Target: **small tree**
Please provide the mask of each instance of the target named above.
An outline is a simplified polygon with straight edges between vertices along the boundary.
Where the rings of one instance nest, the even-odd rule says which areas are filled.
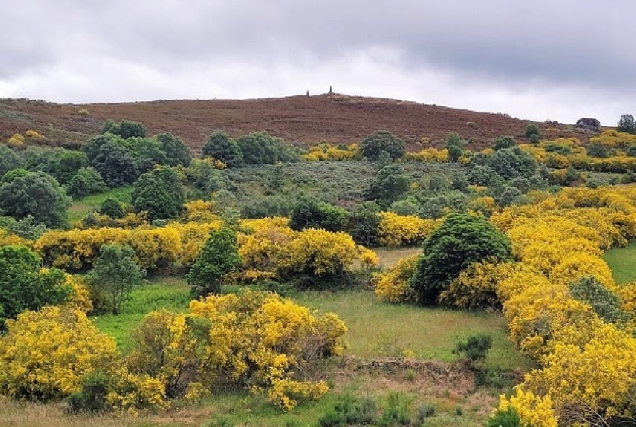
[[[315,199],[301,199],[292,210],[289,224],[292,229],[298,231],[307,228],[319,228],[334,232],[344,230],[348,216],[348,212],[343,209]]]
[[[0,144],[0,178],[7,172],[11,170],[19,168],[23,166],[23,162],[19,155],[11,148],[4,144]]]
[[[630,114],[625,114],[623,115],[622,115],[618,123],[618,130],[622,132],[627,132],[632,134],[636,133],[636,123],[633,116]]]
[[[449,287],[451,281],[459,276],[460,272],[473,263],[480,262],[488,258],[504,261],[511,260],[512,256],[510,242],[506,236],[485,219],[467,214],[449,214],[441,227],[431,233],[423,245],[423,252],[418,261],[417,267],[408,284],[417,292],[420,301],[425,304],[434,304],[441,292]]]
[[[377,172],[369,188],[365,194],[365,199],[369,201],[373,200],[381,206],[385,208],[398,199],[409,189],[409,180],[406,176],[402,174],[400,168],[394,164],[390,164]]]
[[[349,216],[347,230],[356,243],[368,247],[375,247],[379,246],[379,232],[380,218],[378,214],[380,210],[378,205],[372,202],[364,202],[356,207]]]
[[[457,162],[463,153],[465,143],[457,133],[452,133],[448,136],[446,147],[448,152],[449,158],[451,162]]]
[[[525,129],[525,137],[529,139],[535,136],[539,137],[540,136],[540,132],[539,127],[535,124],[528,124]]]
[[[26,310],[38,310],[44,306],[60,304],[66,301],[72,292],[72,288],[66,284],[65,274],[60,270],[54,269],[40,272],[41,260],[39,256],[27,248],[20,246],[2,246],[0,250],[0,331],[5,328],[5,320],[14,318],[20,313]]]
[[[25,218],[30,215],[36,222],[44,224],[48,227],[64,227],[67,222],[67,210],[71,203],[70,199],[54,178],[43,172],[31,172],[25,175],[17,177],[10,182],[0,185],[0,213],[18,219]]]
[[[166,167],[160,167],[142,175],[135,184],[135,188],[131,196],[134,209],[138,212],[146,211],[150,220],[176,218],[183,210],[183,206],[185,199],[185,193],[178,176],[174,169]]]
[[[125,213],[121,203],[117,200],[113,198],[106,198],[100,206],[99,214],[106,215],[114,219],[119,219],[124,217]]]
[[[492,345],[492,338],[490,335],[482,334],[470,335],[465,341],[460,341],[456,346],[453,353],[472,362],[483,361],[485,360],[488,352]]]
[[[191,288],[191,295],[196,298],[205,296],[211,294],[219,294],[224,276],[233,271],[240,266],[241,262],[238,252],[238,246],[236,234],[231,228],[225,226],[219,230],[212,230],[199,255],[192,266],[187,276],[187,281]]]
[[[400,138],[385,130],[380,130],[368,136],[361,141],[360,146],[360,151],[363,156],[370,160],[374,161],[378,159],[383,151],[387,153],[394,160],[403,157],[405,152],[405,147],[404,143]]]
[[[237,142],[226,133],[222,131],[217,131],[210,135],[202,149],[202,154],[205,156],[209,156],[221,161],[229,167],[235,167],[240,166],[243,162],[243,154]]]
[[[500,136],[495,139],[494,148],[495,152],[496,151],[507,148],[511,148],[516,146],[516,142],[514,138],[511,136]]]
[[[136,137],[142,138],[146,137],[146,131],[142,123],[127,120],[123,120],[117,124],[111,120],[107,120],[102,129],[102,133],[109,133],[120,136],[122,138],[126,139]]]
[[[138,266],[135,261],[135,254],[132,248],[128,246],[113,245],[103,245],[100,251],[100,255],[96,262],[94,267],[86,276],[86,281],[94,292],[104,295],[107,301],[109,307],[113,314],[120,314],[122,303],[127,300],[134,286],[139,285],[145,275],[145,271]]]
[[[92,194],[98,193],[106,190],[107,187],[98,171],[92,167],[80,168],[75,175],[71,179],[67,187],[67,193],[73,197],[83,197]]]
[[[161,149],[165,152],[166,160],[166,164],[169,166],[173,166],[182,165],[188,167],[191,161],[191,154],[190,149],[184,141],[170,133],[164,133],[156,136],[157,141],[160,143]]]

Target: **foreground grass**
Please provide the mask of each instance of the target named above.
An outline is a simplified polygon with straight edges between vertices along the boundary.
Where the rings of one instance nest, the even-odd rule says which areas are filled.
[[[114,337],[120,349],[125,350],[131,345],[131,333],[141,322],[145,314],[155,310],[164,309],[179,312],[184,312],[188,310],[190,299],[189,288],[184,278],[168,277],[160,277],[150,279],[140,286],[133,289],[129,300],[123,304],[121,313],[117,315],[110,314],[94,317],[94,323],[104,332]]]
[[[623,248],[614,248],[604,252],[603,257],[611,269],[614,279],[617,284],[624,284],[636,281],[636,242],[631,242],[629,245]]]
[[[430,360],[453,361],[456,357],[451,353],[457,342],[471,335],[482,333],[492,335],[493,345],[488,354],[486,365],[491,368],[501,370],[526,369],[531,366],[529,361],[514,349],[508,337],[505,319],[499,313],[472,312],[405,305],[390,304],[378,301],[372,292],[362,290],[334,292],[308,292],[300,293],[293,298],[301,304],[323,312],[332,311],[341,317],[349,329],[347,336],[348,353],[358,358],[367,359],[393,357],[402,357],[412,351],[417,359]]]
[[[94,210],[99,208],[103,201],[109,198],[113,198],[127,204],[131,204],[131,197],[134,187],[132,186],[127,186],[114,188],[102,193],[87,196],[73,201],[73,202],[68,211],[69,221],[72,223],[80,220],[89,213]]]

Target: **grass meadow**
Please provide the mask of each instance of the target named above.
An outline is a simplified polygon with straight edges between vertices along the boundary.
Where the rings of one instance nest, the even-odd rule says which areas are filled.
[[[68,210],[69,222],[73,223],[80,220],[93,210],[99,209],[102,202],[108,198],[113,198],[122,202],[129,204],[131,203],[131,195],[134,189],[133,185],[114,188],[99,194],[91,195],[74,200],[72,204]]]
[[[344,358],[326,361],[304,374],[328,381],[332,389],[321,401],[304,403],[290,413],[284,413],[272,406],[264,396],[252,395],[242,390],[222,391],[198,405],[179,407],[158,414],[90,416],[72,416],[65,413],[64,404],[43,405],[0,400],[0,425],[20,427],[71,427],[89,425],[96,427],[124,426],[129,427],[164,426],[241,427],[318,426],[317,421],[346,396],[361,399],[367,398],[375,401],[379,412],[397,403],[414,418],[425,408],[433,408],[434,413],[426,419],[426,426],[452,426],[466,427],[481,426],[497,403],[499,394],[508,391],[512,383],[524,372],[532,368],[531,362],[515,350],[507,337],[506,323],[501,314],[490,312],[473,312],[390,304],[378,301],[369,289],[353,289],[337,292],[296,291],[289,297],[299,303],[321,312],[331,311],[339,315],[348,326],[347,353]],[[162,308],[182,312],[186,311],[190,300],[188,285],[183,277],[153,277],[135,289],[119,315],[103,315],[93,319],[99,328],[115,338],[121,351],[125,353],[131,346],[130,334],[148,312]],[[486,386],[475,387],[472,373],[457,361],[452,351],[458,341],[477,333],[486,333],[492,336],[494,342],[484,365],[494,380]],[[419,248],[394,250],[377,250],[384,268],[394,265],[401,258],[418,252]],[[423,425],[414,419],[412,425]]]
[[[612,271],[614,279],[617,284],[624,284],[636,281],[636,242],[631,242],[629,245],[623,248],[613,248],[603,253],[603,258],[607,263]]]

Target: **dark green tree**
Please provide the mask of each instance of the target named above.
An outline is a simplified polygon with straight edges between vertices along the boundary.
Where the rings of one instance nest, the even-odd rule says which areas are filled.
[[[175,170],[168,167],[160,167],[144,174],[137,180],[132,196],[132,203],[136,212],[146,211],[149,220],[153,221],[159,219],[168,219],[177,217],[183,210],[183,206],[185,199],[185,194],[183,187]]]
[[[68,150],[61,148],[57,148],[50,151],[45,157],[45,161],[39,164],[36,168],[54,177],[61,185],[67,185],[78,171],[82,168],[88,166],[88,159],[86,153],[79,151]]]
[[[289,227],[298,231],[307,228],[312,228],[323,229],[334,232],[341,231],[345,228],[349,214],[346,210],[312,198],[301,198],[293,208],[290,216]]]
[[[26,310],[38,310],[45,305],[54,305],[64,303],[72,293],[72,288],[66,284],[65,274],[60,270],[50,269],[45,272],[40,272],[42,264],[39,256],[25,247],[19,246],[2,246],[0,250],[0,330],[5,330],[5,320],[14,318],[20,313]]]
[[[142,123],[126,120],[122,120],[121,122],[117,123],[109,119],[104,125],[102,129],[102,134],[109,133],[119,136],[124,139],[133,138],[133,137],[144,138],[146,137],[146,131]]]
[[[31,172],[25,175],[17,177],[10,182],[0,185],[0,213],[18,219],[25,218],[30,215],[38,223],[44,224],[48,227],[64,227],[67,223],[67,210],[71,203],[70,199],[54,178],[43,172]]]
[[[237,142],[243,155],[243,161],[247,164],[274,164],[278,162],[286,162],[297,161],[299,157],[292,147],[288,145],[280,138],[274,137],[265,132],[254,132],[240,137]]]
[[[188,167],[191,161],[191,152],[189,147],[184,141],[170,133],[162,133],[155,137],[159,143],[161,148],[165,154],[165,164],[172,166],[182,165]]]
[[[489,259],[507,261],[512,259],[512,253],[509,239],[485,219],[477,216],[453,213],[448,215],[441,227],[431,233],[423,245],[423,252],[419,259],[414,273],[409,282],[410,286],[415,290],[421,303],[429,305],[435,304],[440,293],[448,288],[451,281],[459,275],[461,271],[473,263]]]
[[[453,162],[457,162],[463,153],[465,144],[464,140],[456,133],[451,133],[447,139],[446,148],[448,152],[450,161]]]
[[[365,193],[365,199],[369,201],[376,201],[377,204],[384,208],[388,207],[392,203],[402,197],[402,195],[408,191],[410,182],[408,178],[402,173],[398,165],[391,164],[378,171],[373,179],[369,188]]]
[[[116,138],[111,138],[111,140],[99,146],[95,157],[91,162],[91,166],[95,168],[100,174],[107,185],[113,187],[131,184],[139,177],[139,173],[136,160],[127,148],[122,145]]]
[[[636,123],[633,116],[630,114],[623,114],[620,119],[618,123],[618,130],[622,132],[627,132],[632,134],[636,133]]]
[[[372,202],[364,202],[354,208],[349,216],[346,230],[352,237],[356,243],[368,247],[375,247],[379,246],[379,233],[380,217],[378,216],[380,209],[378,205]]]
[[[539,127],[535,124],[530,124],[526,125],[525,132],[525,137],[529,139],[531,139],[533,136],[540,137],[540,131]]]
[[[31,172],[26,169],[22,168],[16,168],[18,169],[13,169],[5,173],[0,179],[0,185],[12,182],[14,179],[28,175]]]
[[[202,249],[200,254],[192,266],[187,276],[187,281],[191,288],[191,295],[196,298],[202,297],[212,294],[216,294],[220,293],[224,276],[229,273],[236,270],[240,266],[241,262],[238,252],[238,246],[236,234],[231,228],[225,226],[218,230],[212,230]]]
[[[364,138],[360,144],[360,151],[363,156],[372,161],[377,161],[383,151],[387,153],[394,160],[398,159],[404,156],[405,152],[405,144],[400,138],[385,130],[380,130]]]
[[[515,139],[511,136],[500,136],[495,139],[494,146],[494,150],[497,151],[502,149],[515,147],[517,144]]]
[[[520,176],[528,178],[536,173],[538,165],[535,159],[528,153],[522,150],[518,147],[499,149],[498,151],[485,158],[485,164],[494,170],[500,176],[507,180]]]
[[[72,178],[66,188],[68,194],[75,198],[80,198],[89,195],[99,193],[105,191],[107,187],[100,173],[94,167],[87,167],[79,169],[77,172]]]
[[[214,158],[221,161],[231,168],[239,166],[243,164],[243,153],[237,142],[226,133],[222,131],[216,131],[210,135],[202,149],[202,155]]]
[[[110,218],[117,219],[125,217],[125,212],[121,202],[113,198],[109,197],[102,202],[100,206],[99,212],[100,214],[109,216]]]
[[[21,157],[12,149],[4,144],[0,144],[0,178],[7,172],[11,170],[19,168],[24,166]]]
[[[136,169],[139,174],[147,172],[153,169],[155,166],[167,164],[167,157],[165,151],[163,151],[162,146],[158,140],[154,138],[141,138],[133,137],[119,142],[135,161]]]
[[[132,248],[128,246],[120,246],[115,244],[101,246],[100,255],[96,261],[94,267],[86,276],[86,280],[92,291],[95,293],[103,295],[107,302],[107,306],[113,314],[119,314],[123,303],[128,299],[134,286],[139,285],[145,275],[145,271],[138,266],[135,261],[135,254]]]

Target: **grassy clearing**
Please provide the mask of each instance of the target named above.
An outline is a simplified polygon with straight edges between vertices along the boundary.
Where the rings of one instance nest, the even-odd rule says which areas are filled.
[[[82,218],[93,210],[98,209],[102,202],[108,198],[113,198],[125,203],[130,204],[131,202],[131,195],[134,189],[134,186],[125,186],[111,189],[105,192],[84,197],[73,201],[73,202],[68,211],[69,219],[71,223],[82,219]]]
[[[407,350],[413,351],[417,359],[451,361],[455,359],[452,350],[457,342],[472,334],[483,333],[490,334],[494,341],[486,362],[487,367],[503,370],[511,370],[517,368],[526,369],[531,366],[529,361],[515,350],[508,338],[506,323],[503,317],[496,313],[474,312],[391,304],[378,301],[370,291],[343,291],[338,293],[320,292],[307,292],[298,294],[294,299],[305,306],[325,312],[331,311],[339,315],[345,322],[349,330],[347,337],[350,355],[364,359],[391,357],[402,357]]]
[[[151,279],[133,290],[130,299],[122,305],[122,313],[118,315],[109,314],[95,317],[94,322],[102,331],[114,337],[122,351],[127,349],[131,343],[130,334],[142,320],[144,315],[152,311],[164,308],[172,311],[181,312],[187,311],[190,300],[189,287],[184,278],[168,277],[162,277]]]
[[[396,265],[400,260],[411,256],[417,254],[421,253],[421,247],[415,247],[411,248],[378,248],[373,251],[378,255],[380,262],[380,266],[384,269],[390,268]]]
[[[617,284],[623,284],[636,281],[636,242],[631,242],[627,247],[611,249],[603,253],[603,258],[609,266],[612,272],[614,279]]]

